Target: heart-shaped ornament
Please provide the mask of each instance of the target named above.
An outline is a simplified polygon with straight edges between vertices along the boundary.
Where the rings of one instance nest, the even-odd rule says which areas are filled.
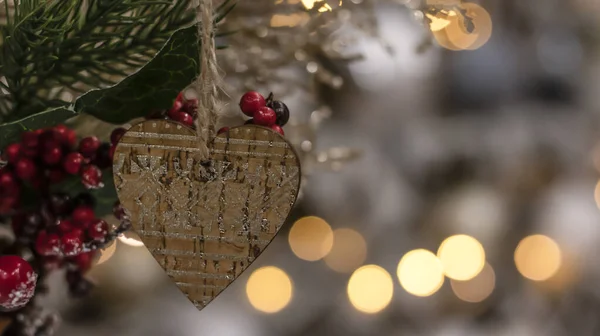
[[[121,203],[130,217],[133,228],[155,258],[180,289],[197,308],[202,309],[229,285],[255,260],[271,241],[284,223],[295,202],[299,190],[301,174],[299,160],[291,145],[281,136],[269,129],[253,125],[237,127],[219,135],[208,146],[211,155],[207,161],[199,158],[198,138],[195,131],[178,123],[166,120],[149,120],[133,126],[121,139],[116,148],[113,162],[115,187]]]

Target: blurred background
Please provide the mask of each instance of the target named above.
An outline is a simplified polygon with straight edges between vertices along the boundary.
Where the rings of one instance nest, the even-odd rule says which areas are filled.
[[[241,0],[224,25],[239,32],[226,40],[230,48],[219,53],[232,111],[223,117],[223,124],[236,125],[236,99],[246,90],[272,91],[290,106],[293,119],[284,131],[303,157],[304,182],[300,201],[275,241],[243,275],[201,313],[175,287],[133,233],[106,248],[89,275],[99,284],[92,297],[83,301],[64,301],[67,289],[51,291],[47,304],[64,312],[64,322],[57,335],[212,335],[227,336],[498,335],[600,335],[600,209],[598,126],[600,105],[600,58],[598,54],[600,2],[593,0],[487,0],[483,1],[435,0]],[[62,275],[56,275],[56,286],[61,286]]]

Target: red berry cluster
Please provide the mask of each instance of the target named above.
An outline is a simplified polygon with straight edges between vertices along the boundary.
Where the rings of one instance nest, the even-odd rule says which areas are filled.
[[[290,114],[288,107],[282,101],[273,100],[273,96],[272,92],[266,100],[259,92],[250,91],[242,96],[239,106],[244,114],[252,118],[247,121],[246,124],[254,124],[268,127],[282,135],[284,135],[283,126],[288,122]]]
[[[51,185],[61,182],[69,175],[78,175],[86,189],[102,188],[101,178],[102,174],[100,168],[109,168],[113,160],[110,156],[110,145],[102,143],[94,136],[84,138],[78,143],[74,131],[62,125],[51,128],[24,132],[21,137],[21,141],[7,146],[3,154],[3,158],[8,164],[0,170],[0,214],[4,214],[18,207],[23,185],[29,185],[37,190],[44,191],[49,189]]]
[[[197,115],[198,103],[198,99],[185,99],[183,93],[179,93],[171,109],[168,110],[166,114],[168,118],[181,123],[188,126],[193,127],[194,125],[194,120]]]
[[[37,275],[29,263],[20,257],[12,255],[0,256],[0,304],[4,309],[11,310],[20,308],[27,304],[30,299],[34,296],[37,278]]]

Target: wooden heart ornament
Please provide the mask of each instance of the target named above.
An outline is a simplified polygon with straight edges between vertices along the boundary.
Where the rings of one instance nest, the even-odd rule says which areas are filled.
[[[116,148],[113,163],[115,184],[119,199],[130,217],[133,228],[162,267],[195,306],[202,309],[230,284],[255,260],[271,241],[285,221],[295,202],[299,190],[301,174],[299,160],[291,145],[281,136],[269,129],[253,125],[237,127],[217,136],[209,146],[210,160],[200,160],[197,135],[195,131],[178,123],[166,120],[149,120],[133,126],[122,138]]]

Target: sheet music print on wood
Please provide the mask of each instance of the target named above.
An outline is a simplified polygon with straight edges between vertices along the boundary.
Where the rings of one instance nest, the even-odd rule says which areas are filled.
[[[300,184],[300,167],[298,158],[291,146],[283,137],[268,129],[252,125],[238,127],[218,136],[210,147],[211,158],[209,166],[196,160],[198,138],[193,130],[174,122],[165,120],[150,120],[132,127],[123,137],[117,147],[114,158],[114,179],[119,199],[131,217],[134,230],[139,234],[148,249],[177,285],[198,308],[202,309],[239,276],[268,245],[285,221],[296,200]]]

